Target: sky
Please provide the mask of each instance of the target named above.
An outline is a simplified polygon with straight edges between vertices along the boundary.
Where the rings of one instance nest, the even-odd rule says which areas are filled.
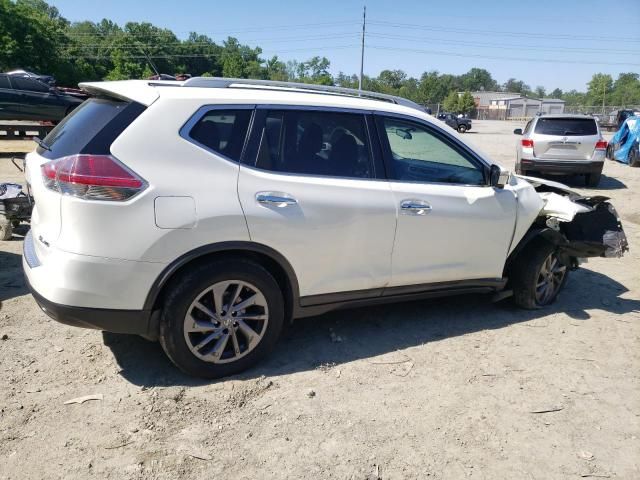
[[[276,54],[283,60],[305,60],[315,55],[326,56],[331,62],[331,72],[358,73],[360,69],[360,50],[363,4],[367,9],[364,73],[375,77],[383,69],[400,69],[417,78],[425,71],[437,70],[442,73],[461,74],[474,67],[486,68],[501,85],[510,77],[523,80],[533,88],[540,85],[550,91],[556,88],[584,91],[587,83],[595,72],[610,73],[615,79],[620,72],[640,72],[640,0],[539,0],[535,1],[475,0],[405,0],[401,1],[375,0],[270,1],[258,0],[221,1],[217,0],[112,0],[97,2],[82,0],[48,0],[70,21],[110,19],[121,25],[129,21],[148,22],[170,29],[181,39],[193,30],[219,41],[234,35],[241,43],[262,47],[264,59]]]

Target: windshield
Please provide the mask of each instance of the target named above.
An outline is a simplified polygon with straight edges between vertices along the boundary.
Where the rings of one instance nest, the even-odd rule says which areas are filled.
[[[587,118],[540,118],[537,123],[535,129],[535,133],[548,135],[571,136],[582,136],[597,135],[598,131],[595,119]]]

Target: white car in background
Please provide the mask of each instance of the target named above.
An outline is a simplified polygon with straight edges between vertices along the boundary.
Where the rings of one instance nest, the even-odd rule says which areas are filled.
[[[188,374],[212,378],[238,373],[259,361],[275,344],[286,321],[345,307],[473,292],[493,293],[496,299],[511,296],[523,308],[539,308],[552,303],[582,256],[621,256],[627,247],[623,229],[613,207],[603,198],[581,198],[561,185],[513,176],[468,145],[460,136],[410,102],[388,96],[331,87],[243,80],[195,78],[182,82],[126,81],[82,84],[82,88],[94,96],[59,124],[27,158],[26,179],[35,199],[31,230],[24,241],[24,270],[35,299],[47,314],[62,323],[157,338],[172,361]]]

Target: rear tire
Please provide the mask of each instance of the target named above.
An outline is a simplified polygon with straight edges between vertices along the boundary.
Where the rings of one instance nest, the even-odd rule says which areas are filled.
[[[598,172],[590,173],[586,175],[586,177],[585,181],[587,186],[591,188],[594,188],[598,186],[600,182],[602,173],[601,171]]]
[[[0,215],[0,240],[4,241],[11,240],[13,232],[13,227],[12,222],[5,217]]]
[[[536,239],[531,242],[518,256],[512,270],[512,279],[513,297],[515,304],[524,309],[539,309],[554,302],[567,281],[568,273],[568,259],[559,254],[557,247],[544,239]]]
[[[466,132],[467,130],[467,129],[466,125],[459,125],[457,131],[462,134]]]
[[[211,379],[237,374],[251,367],[272,350],[280,336],[284,322],[284,300],[279,285],[271,274],[259,264],[250,261],[229,259],[208,262],[186,272],[173,281],[161,315],[159,340],[166,354],[178,368],[189,375]]]

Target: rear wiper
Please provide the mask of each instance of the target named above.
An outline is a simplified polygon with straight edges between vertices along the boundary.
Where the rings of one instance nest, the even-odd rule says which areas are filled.
[[[570,135],[582,135],[580,134],[582,133],[568,130],[564,132],[564,134],[565,136]]]
[[[52,151],[51,147],[46,144],[43,140],[36,136],[35,136],[31,139],[35,142],[42,148],[48,151]]]

